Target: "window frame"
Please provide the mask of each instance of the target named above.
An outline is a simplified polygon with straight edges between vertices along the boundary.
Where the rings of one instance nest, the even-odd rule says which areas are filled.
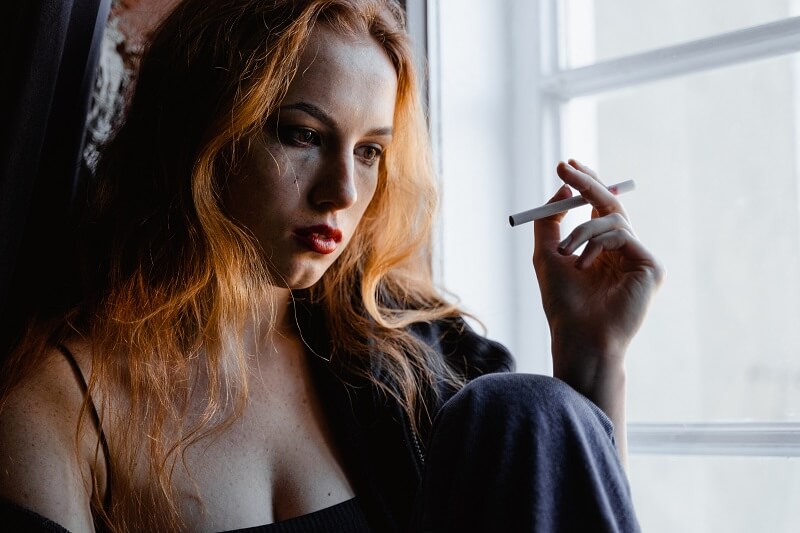
[[[704,38],[572,68],[564,67],[564,26],[558,0],[534,0],[524,3],[512,2],[513,19],[519,25],[529,25],[536,20],[539,38],[537,43],[521,43],[517,46],[532,45],[533,52],[528,65],[514,65],[518,68],[533,69],[534,84],[519,83],[529,96],[531,87],[536,88],[540,119],[540,146],[536,151],[545,164],[545,168],[551,168],[561,157],[563,142],[563,106],[574,98],[601,94],[613,90],[631,88],[650,82],[784,55],[800,51],[800,16],[715,35]],[[695,455],[719,455],[800,457],[800,423],[790,422],[763,423],[743,422],[678,423],[633,422],[628,424],[628,445],[630,454]],[[519,36],[521,28],[511,28]]]
[[[505,193],[509,199],[509,213],[519,210],[513,199],[537,199],[542,202],[559,184],[552,170],[563,155],[564,105],[573,98],[595,95],[618,89],[635,87],[650,82],[788,54],[800,51],[800,16],[710,36],[705,38],[572,68],[565,67],[565,34],[559,0],[510,0],[502,4],[509,10],[508,59],[513,76],[508,76],[513,135],[511,168],[513,177]],[[695,455],[772,457],[800,457],[800,423],[711,422],[698,424],[677,421],[670,423],[633,422],[628,424],[630,454]],[[439,0],[406,0],[409,30],[427,65],[423,91],[427,99],[435,163],[441,172],[441,123],[439,33]],[[511,304],[515,335],[510,344],[516,354],[535,354],[537,368],[550,369],[549,334],[539,301],[534,298],[516,298]],[[526,236],[514,242],[506,259],[512,284],[521,293],[531,292],[530,247],[517,246]],[[440,227],[435,236],[433,269],[437,280],[442,280],[442,232]]]

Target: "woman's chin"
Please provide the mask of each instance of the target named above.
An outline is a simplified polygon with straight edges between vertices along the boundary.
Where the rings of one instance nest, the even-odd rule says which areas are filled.
[[[316,268],[312,269],[304,269],[297,271],[283,273],[275,276],[276,281],[283,287],[292,290],[298,290],[307,289],[315,285],[320,281],[326,270],[321,268]]]

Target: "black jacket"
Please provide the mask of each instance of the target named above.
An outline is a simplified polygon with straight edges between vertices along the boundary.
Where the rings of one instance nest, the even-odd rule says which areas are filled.
[[[316,355],[310,355],[312,371],[330,423],[358,498],[374,532],[404,532],[408,530],[416,493],[424,466],[426,434],[415,435],[407,414],[395,400],[380,392],[367,381],[348,374],[336,361],[328,361],[329,341],[321,332],[325,332],[324,317],[307,309],[298,317],[304,336]],[[514,363],[508,351],[501,345],[477,334],[461,319],[451,319],[428,323],[419,323],[410,328],[411,332],[442,355],[447,364],[469,380],[487,373],[513,371]],[[441,385],[438,395],[430,395],[434,414],[456,391]]]

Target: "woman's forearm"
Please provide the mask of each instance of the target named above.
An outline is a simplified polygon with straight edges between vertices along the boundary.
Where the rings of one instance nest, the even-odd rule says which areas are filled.
[[[592,349],[585,346],[568,348],[553,345],[554,376],[560,379],[585,396],[599,407],[611,420],[614,425],[614,435],[620,458],[623,464],[627,469],[626,393],[626,373],[623,354],[602,353],[587,357],[587,351]]]

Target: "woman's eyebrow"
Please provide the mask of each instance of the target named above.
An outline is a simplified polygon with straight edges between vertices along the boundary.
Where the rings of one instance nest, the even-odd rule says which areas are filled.
[[[381,128],[376,128],[371,130],[367,132],[367,135],[372,136],[393,136],[393,127],[383,127]]]
[[[299,102],[281,106],[279,110],[300,110],[312,116],[329,127],[337,125],[334,119],[322,109],[315,105],[307,102]]]
[[[298,102],[281,106],[279,110],[300,110],[310,115],[330,128],[334,128],[337,122],[326,112],[314,104],[307,102]],[[366,133],[371,136],[391,136],[393,133],[393,128],[390,126],[375,128]]]

